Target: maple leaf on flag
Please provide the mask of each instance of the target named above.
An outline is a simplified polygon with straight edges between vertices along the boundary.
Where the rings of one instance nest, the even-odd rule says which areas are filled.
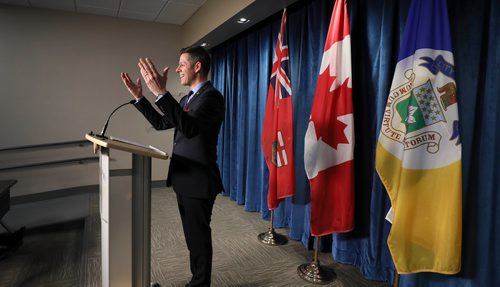
[[[327,97],[318,98],[316,103],[313,103],[326,108],[319,110],[314,108],[311,114],[311,120],[319,119],[315,123],[316,134],[322,135],[323,141],[331,146],[332,148],[337,149],[339,144],[349,144],[349,140],[345,133],[345,130],[349,124],[341,121],[337,118],[333,124],[333,130],[330,122],[321,119],[329,119],[329,115],[334,114],[345,114],[345,107],[341,105],[346,101],[345,97],[347,93],[347,89],[350,89],[349,83],[351,78],[349,77],[339,86],[341,87],[336,86],[338,77],[329,75],[326,73],[321,74],[318,80],[318,85],[335,87],[335,90],[330,90]]]
[[[307,176],[310,180],[311,194],[311,235],[320,236],[335,232],[346,232],[352,230],[354,226],[354,121],[352,105],[351,59],[350,31],[346,0],[337,0],[332,15],[324,50],[310,118],[305,137],[304,156],[304,164]]]

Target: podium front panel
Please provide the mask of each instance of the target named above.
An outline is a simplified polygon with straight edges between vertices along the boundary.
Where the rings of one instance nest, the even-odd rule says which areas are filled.
[[[85,138],[94,143],[95,150],[99,150],[100,158],[99,184],[100,188],[99,207],[101,219],[101,243],[102,287],[150,287],[151,244],[150,240],[151,226],[151,157],[162,159],[167,159],[168,155],[163,152],[149,148],[100,137],[88,133]],[[110,154],[111,149],[130,153],[132,157],[132,175],[115,175],[111,173]]]

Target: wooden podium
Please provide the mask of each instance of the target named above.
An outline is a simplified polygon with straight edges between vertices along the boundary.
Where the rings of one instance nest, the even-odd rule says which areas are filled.
[[[151,246],[150,242],[151,226],[151,158],[168,159],[167,154],[155,148],[137,144],[127,141],[103,137],[86,133],[85,138],[94,144],[94,151],[99,152],[100,164],[100,200],[102,287],[120,287],[124,286],[143,287],[150,287],[150,268]],[[113,177],[110,171],[110,153],[112,149],[132,153],[132,176],[122,177]]]

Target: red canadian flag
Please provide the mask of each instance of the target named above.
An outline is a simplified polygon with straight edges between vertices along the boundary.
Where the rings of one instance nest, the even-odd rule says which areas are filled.
[[[326,41],[318,80],[308,126],[305,137],[305,146],[304,155],[306,174],[310,181],[311,195],[311,234],[316,237],[336,232],[346,232],[352,230],[354,226],[354,127],[352,103],[350,31],[347,9],[345,0],[337,0],[333,12]]]
[[[270,210],[276,208],[279,204],[280,200],[293,195],[295,191],[295,177],[294,168],[293,145],[292,95],[290,78],[289,77],[289,58],[285,26],[286,22],[286,9],[284,9],[280,30],[274,54],[272,69],[263,126],[262,137],[262,146],[269,172],[268,207]]]

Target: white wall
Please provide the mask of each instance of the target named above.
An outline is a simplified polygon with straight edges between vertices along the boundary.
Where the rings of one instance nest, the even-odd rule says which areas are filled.
[[[30,9],[0,5],[0,148],[84,139],[84,134],[90,131],[99,132],[109,113],[118,105],[131,99],[120,79],[120,72],[128,71],[134,79],[139,76],[137,61],[139,57],[150,57],[159,66],[171,66],[167,88],[174,94],[184,93],[188,90],[180,85],[175,69],[177,65],[180,47],[180,28],[177,26],[37,9]],[[0,179],[12,178],[20,180],[11,190],[13,196],[23,195],[78,186],[97,184],[98,163],[84,165],[10,171],[0,173]],[[154,131],[146,120],[131,106],[126,106],[112,117],[107,134],[158,147],[171,153],[173,131]],[[20,164],[39,159],[61,158],[74,155],[91,156],[91,147],[50,151],[46,153],[0,153],[0,168],[16,163]],[[154,159],[153,164],[153,180],[163,180],[166,176],[168,162]],[[110,155],[117,160],[112,165],[116,168],[129,168],[129,156],[117,153]],[[154,97],[149,93],[148,98]]]

